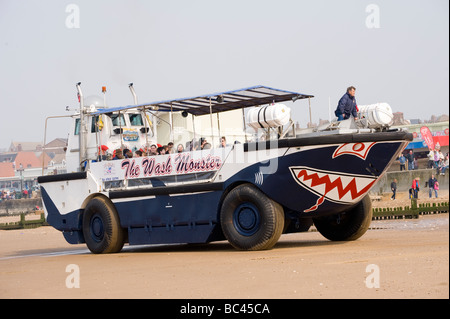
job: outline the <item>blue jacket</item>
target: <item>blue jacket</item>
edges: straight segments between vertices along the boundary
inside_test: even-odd
[[[430,178],[428,182],[428,184],[429,188],[430,188],[434,189],[434,185],[437,180],[436,178]]]
[[[337,108],[334,115],[338,116],[341,114],[346,114],[345,118],[349,118],[351,114],[353,117],[357,117],[357,113],[356,106],[357,106],[356,102],[356,98],[347,93],[345,93],[339,101]]]

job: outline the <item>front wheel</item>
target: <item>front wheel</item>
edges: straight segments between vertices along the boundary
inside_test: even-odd
[[[83,220],[83,233],[87,246],[91,252],[96,254],[109,253],[115,253],[120,252],[124,244],[126,235],[125,230],[120,227],[120,221],[116,210],[114,206],[107,198],[99,197],[95,197],[88,203],[84,211]]]
[[[326,216],[312,219],[316,228],[326,238],[333,241],[349,241],[358,239],[366,232],[370,225],[372,218],[372,207],[370,197],[366,196],[355,206],[349,210],[335,215]]]
[[[250,184],[241,184],[229,192],[222,204],[220,218],[222,229],[225,236],[232,246],[241,250],[259,250],[270,249],[275,245],[282,233],[284,226],[284,212],[282,206],[269,198],[256,187]]]

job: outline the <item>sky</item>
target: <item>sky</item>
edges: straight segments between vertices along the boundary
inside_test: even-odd
[[[20,0],[0,0],[0,149],[8,148],[12,141],[30,142],[44,140],[45,119],[49,116],[67,115],[66,106],[75,109],[78,105],[75,84],[81,82],[84,96],[101,95],[102,85],[107,87],[108,106],[126,106],[133,102],[127,83],[133,82],[140,103],[212,93],[260,85],[314,95],[311,104],[313,122],[328,118],[348,86],[355,86],[358,105],[389,102],[394,112],[403,112],[406,119],[424,119],[449,113],[449,0],[369,0],[311,1],[289,0],[226,0],[167,0],[163,1],[137,0]],[[298,101],[291,105],[293,119],[304,128],[309,120],[308,102]],[[51,119],[48,123],[47,141],[57,137],[67,137],[67,121]]]

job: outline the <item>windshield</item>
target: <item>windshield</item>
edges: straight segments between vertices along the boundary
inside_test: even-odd
[[[130,114],[129,117],[131,126],[142,126],[144,125],[143,122],[141,115],[142,114]]]
[[[120,120],[119,118],[119,114],[113,114],[109,117],[111,117],[113,126],[125,126],[125,119],[123,114],[120,114]]]

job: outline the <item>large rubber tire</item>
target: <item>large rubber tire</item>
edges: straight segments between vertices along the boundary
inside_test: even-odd
[[[372,218],[372,207],[370,197],[366,196],[355,206],[350,210],[337,214],[313,219],[316,228],[326,238],[333,241],[350,241],[358,239],[366,232],[370,225]]]
[[[92,253],[98,254],[115,253],[120,252],[124,244],[126,236],[126,231],[120,227],[120,221],[116,210],[111,201],[103,197],[95,197],[89,201],[84,211],[83,218],[83,233],[87,246]]]
[[[220,219],[222,229],[225,236],[232,246],[240,250],[259,250],[270,249],[275,245],[282,233],[284,226],[284,212],[282,206],[269,198],[256,187],[250,184],[243,184],[238,186],[229,192],[224,200],[221,208]]]

